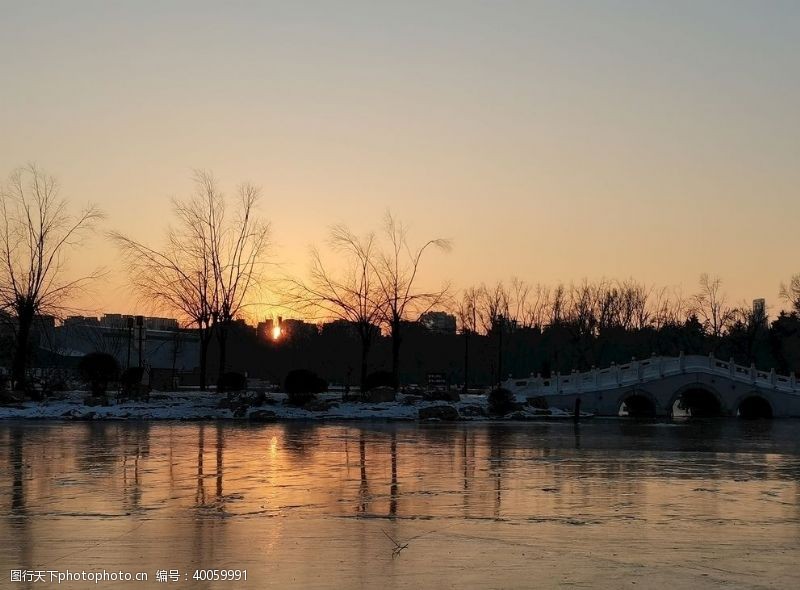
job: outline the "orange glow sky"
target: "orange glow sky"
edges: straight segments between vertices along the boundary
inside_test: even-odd
[[[432,257],[424,280],[450,279],[458,287],[516,277],[544,283],[617,276],[693,290],[702,271],[720,275],[733,303],[764,296],[775,309],[779,283],[800,270],[800,40],[800,6],[795,2],[404,2],[281,3],[73,2],[4,3],[0,23],[0,174],[33,160],[58,177],[65,193],[76,202],[95,201],[108,213],[105,229],[119,229],[143,240],[158,241],[169,217],[169,198],[190,192],[192,168],[210,168],[231,191],[238,181],[249,180],[264,187],[263,213],[274,223],[275,257],[289,269],[303,270],[309,243],[322,243],[329,224],[343,221],[360,231],[377,227],[387,207],[413,227],[412,237],[451,237],[454,251]],[[112,272],[85,305],[102,311],[128,311],[133,305],[111,245],[98,238],[72,269],[105,266]]]

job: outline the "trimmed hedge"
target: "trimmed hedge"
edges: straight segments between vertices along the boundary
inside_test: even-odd
[[[105,395],[108,387],[109,382],[115,381],[119,378],[120,370],[119,363],[112,355],[100,352],[93,352],[82,357],[77,366],[78,372],[82,380],[90,387],[91,391],[94,395]]]
[[[368,374],[361,389],[365,392],[379,387],[393,387],[393,376],[391,372],[384,370],[380,370]]]
[[[489,414],[493,416],[503,416],[514,410],[515,400],[513,394],[508,390],[504,388],[496,388],[489,393],[488,400],[488,406]]]
[[[296,369],[288,372],[284,384],[284,389],[288,397],[288,401],[291,405],[302,406],[313,400],[317,393],[322,393],[328,389],[328,383],[312,371],[304,369]]]

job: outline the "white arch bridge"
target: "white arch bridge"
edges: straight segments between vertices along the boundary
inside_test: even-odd
[[[794,374],[790,376],[777,375],[774,370],[767,372],[757,370],[754,366],[746,367],[710,356],[681,355],[677,357],[654,356],[645,360],[633,360],[629,363],[565,375],[555,375],[549,378],[534,376],[524,379],[508,379],[502,385],[511,391],[519,401],[542,403],[573,412],[577,402],[581,411],[603,416],[669,417],[681,413],[694,416],[800,417],[800,386]]]

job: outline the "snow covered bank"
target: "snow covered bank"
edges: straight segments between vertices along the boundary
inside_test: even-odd
[[[265,403],[256,405],[234,404],[230,407],[219,407],[224,396],[211,392],[153,392],[149,401],[127,401],[104,406],[91,406],[84,404],[85,392],[74,391],[44,402],[26,402],[0,406],[0,419],[91,419],[199,420],[238,419],[255,421],[298,420],[397,420],[438,419],[487,420],[487,398],[482,395],[466,395],[456,402],[422,400],[415,396],[398,395],[398,401],[379,403],[342,402],[337,394],[322,394],[309,409],[287,405],[285,393],[267,394]],[[544,410],[527,407],[510,415],[511,420],[569,418],[570,414],[555,408]]]

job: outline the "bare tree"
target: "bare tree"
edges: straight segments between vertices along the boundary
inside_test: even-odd
[[[457,305],[456,311],[459,322],[461,326],[461,331],[464,338],[464,383],[462,391],[466,395],[468,391],[469,381],[469,350],[471,337],[477,333],[478,329],[478,319],[481,293],[474,286],[464,291],[461,299]]]
[[[501,385],[503,372],[503,336],[509,325],[509,294],[502,282],[498,282],[493,288],[481,287],[481,295],[480,316],[483,327],[487,335],[495,335],[497,339],[497,385]]]
[[[550,301],[550,291],[549,287],[537,283],[532,290],[532,295],[530,295],[526,311],[526,324],[530,327],[536,328],[541,330],[547,325]]]
[[[585,279],[578,285],[571,284],[569,294],[569,312],[570,322],[576,332],[576,336],[579,340],[593,336],[596,330],[595,300],[596,296],[596,288]]]
[[[780,296],[790,304],[793,311],[800,313],[800,273],[792,275],[792,276],[788,284],[781,284],[780,291]]]
[[[578,362],[588,367],[591,363],[592,355],[592,345],[598,329],[597,314],[597,301],[601,296],[605,283],[598,285],[590,283],[586,278],[579,285],[571,284],[567,301],[568,305],[565,325],[578,355]]]
[[[227,340],[233,320],[242,312],[252,291],[262,280],[267,250],[269,246],[270,225],[256,217],[255,207],[260,197],[260,188],[248,183],[242,183],[238,189],[238,207],[230,218],[227,217],[226,199],[217,187],[216,181],[211,173],[200,171],[196,173],[197,192],[189,201],[179,204],[180,215],[190,220],[193,225],[203,228],[209,247],[210,264],[214,280],[214,291],[212,315],[219,348],[218,388],[224,388],[223,376],[226,370],[227,354]]]
[[[0,192],[0,211],[2,215],[0,234],[2,257],[0,264],[0,308],[14,317],[15,341],[12,363],[12,385],[17,390],[25,390],[28,347],[34,318],[41,314],[59,315],[65,308],[65,301],[98,273],[71,279],[65,276],[65,265],[69,252],[77,246],[102,217],[102,213],[93,205],[88,205],[76,215],[70,213],[68,200],[60,197],[57,181],[35,165],[31,164],[11,172],[7,185]]]
[[[558,284],[551,294],[549,304],[549,326],[557,326],[565,321],[567,313],[567,305],[565,288],[563,284]]]
[[[516,277],[512,277],[511,284],[509,291],[509,320],[515,328],[530,328],[533,324],[533,313],[530,306],[530,302],[531,286],[526,282]]]
[[[126,255],[134,284],[142,295],[182,316],[187,324],[196,327],[200,340],[200,360],[201,386],[205,388],[207,351],[212,333],[216,334],[219,347],[218,385],[222,387],[227,358],[227,342],[230,326],[246,305],[249,296],[262,279],[269,242],[270,225],[256,217],[255,208],[260,196],[260,189],[248,183],[240,185],[238,191],[238,207],[233,215],[228,216],[226,199],[210,172],[195,171],[195,193],[186,200],[172,203],[179,223],[168,230],[166,242],[162,248],[153,248],[118,233],[110,234]]]
[[[116,232],[110,234],[122,251],[128,266],[131,282],[144,300],[154,307],[178,315],[183,325],[197,330],[199,345],[199,369],[201,390],[205,390],[207,385],[207,355],[212,331],[215,287],[208,252],[208,246],[200,227],[187,225],[185,220],[179,217],[178,227],[170,228],[164,245],[161,249],[152,248]]]
[[[650,299],[652,323],[653,327],[658,330],[667,326],[678,326],[683,324],[686,320],[690,312],[687,306],[687,302],[681,291],[676,289],[671,292],[665,287],[655,290],[653,295]]]
[[[730,323],[728,330],[729,339],[734,351],[742,354],[748,362],[757,362],[756,353],[759,340],[765,337],[768,327],[768,319],[765,310],[747,306],[744,302],[731,310]]]
[[[693,298],[693,312],[698,316],[707,332],[716,342],[721,337],[733,318],[733,310],[726,304],[726,296],[721,290],[721,279],[717,277],[710,277],[707,273],[703,273],[700,278],[700,291]]]
[[[333,251],[341,257],[342,271],[337,273],[324,261],[318,249],[312,248],[309,280],[289,279],[286,294],[289,300],[286,305],[310,317],[321,315],[326,319],[334,318],[351,323],[356,329],[361,345],[360,385],[363,396],[368,370],[368,357],[374,339],[379,333],[378,325],[382,317],[382,296],[375,268],[376,249],[374,233],[359,238],[344,225],[336,225],[331,229],[330,244]]]
[[[619,289],[621,294],[622,304],[622,312],[624,319],[623,326],[627,330],[633,329],[637,330],[641,330],[647,327],[651,322],[651,312],[648,302],[651,295],[652,289],[641,283],[631,279],[619,283]]]
[[[614,328],[618,326],[621,313],[622,299],[620,292],[616,285],[603,283],[597,288],[596,301],[596,322],[598,334],[602,334],[605,330]]]
[[[383,323],[389,330],[392,341],[392,377],[395,390],[399,389],[400,348],[402,341],[402,324],[412,314],[420,315],[442,301],[448,290],[446,286],[438,290],[428,291],[418,290],[416,284],[421,263],[426,252],[432,249],[450,250],[450,241],[441,238],[429,240],[420,247],[412,248],[408,242],[408,234],[406,226],[394,218],[391,213],[386,213],[384,228],[387,241],[386,249],[379,254],[375,267],[377,280],[380,286],[382,303],[381,309]]]

